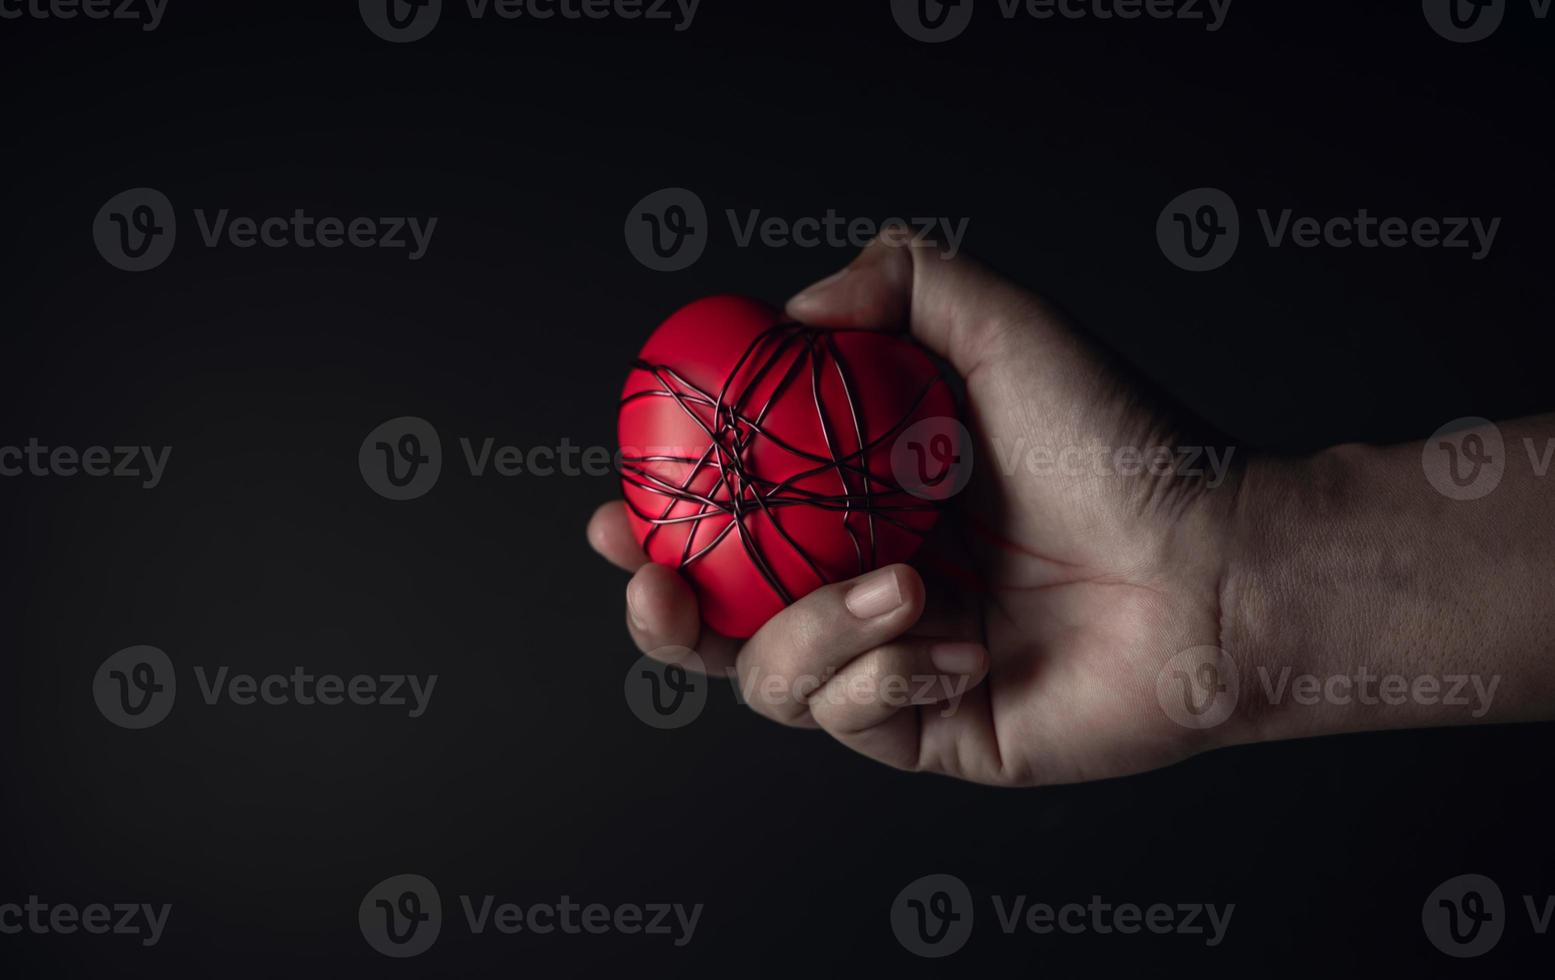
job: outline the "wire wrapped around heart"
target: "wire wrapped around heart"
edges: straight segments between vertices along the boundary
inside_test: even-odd
[[[730,635],[747,636],[773,613],[815,588],[909,557],[936,520],[939,503],[904,488],[890,465],[896,442],[915,421],[955,411],[948,388],[927,356],[904,340],[875,332],[820,330],[784,320],[752,301],[721,297],[691,305],[664,324],[636,362],[622,399],[622,480],[634,529],[651,559],[680,569],[698,590],[709,624]],[[872,365],[859,354],[880,353]]]

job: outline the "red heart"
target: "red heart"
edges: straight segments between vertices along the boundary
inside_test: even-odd
[[[619,419],[623,485],[633,531],[653,561],[679,569],[697,592],[706,623],[725,635],[747,638],[780,609],[820,586],[910,558],[939,515],[936,491],[946,474],[918,481],[904,475],[904,430],[944,432],[959,445],[954,399],[934,362],[916,345],[899,337],[863,330],[816,330],[786,321],[779,312],[753,300],[721,295],[696,302],[671,315],[650,337],[624,387]],[[922,444],[913,447],[922,467]]]

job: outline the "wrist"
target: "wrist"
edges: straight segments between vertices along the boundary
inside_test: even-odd
[[[1490,505],[1449,499],[1433,489],[1421,472],[1421,445],[1396,447],[1340,446],[1305,458],[1253,460],[1248,467],[1231,522],[1222,595],[1222,644],[1237,671],[1238,701],[1225,740],[1248,742],[1380,729],[1478,723],[1539,716],[1549,709],[1551,683],[1543,643],[1530,628],[1528,601],[1550,577],[1521,539],[1500,529],[1496,516],[1519,506],[1524,489],[1509,483]]]
[[[1224,737],[1230,743],[1268,741],[1370,727],[1363,714],[1382,696],[1367,665],[1375,663],[1352,616],[1378,600],[1367,592],[1383,573],[1378,561],[1384,557],[1367,529],[1360,475],[1377,464],[1375,449],[1350,444],[1303,457],[1255,457],[1248,464],[1232,510],[1220,600],[1222,609],[1221,645],[1237,673],[1237,706]]]

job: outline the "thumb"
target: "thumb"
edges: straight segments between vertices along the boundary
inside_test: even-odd
[[[886,236],[874,240],[846,267],[805,289],[790,300],[786,308],[789,315],[813,326],[872,329],[903,329],[908,326],[915,275],[910,244],[899,244]]]
[[[793,319],[813,326],[861,329],[907,330],[924,346],[949,361],[964,378],[991,355],[1001,339],[1014,324],[1026,326],[1041,313],[1051,317],[1036,297],[1002,279],[973,260],[943,252],[935,243],[916,239],[907,229],[892,229],[875,239],[845,268],[790,298],[785,311]]]

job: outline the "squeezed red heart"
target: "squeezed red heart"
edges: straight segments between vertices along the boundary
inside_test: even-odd
[[[699,300],[673,314],[650,337],[625,384],[619,418],[623,487],[634,534],[653,561],[679,569],[697,592],[704,621],[726,636],[749,637],[776,612],[820,586],[910,558],[937,519],[940,501],[957,487],[947,477],[963,442],[951,391],[928,355],[909,340],[872,331],[814,329],[795,324],[762,303],[732,295]],[[933,461],[924,451],[932,439]]]

